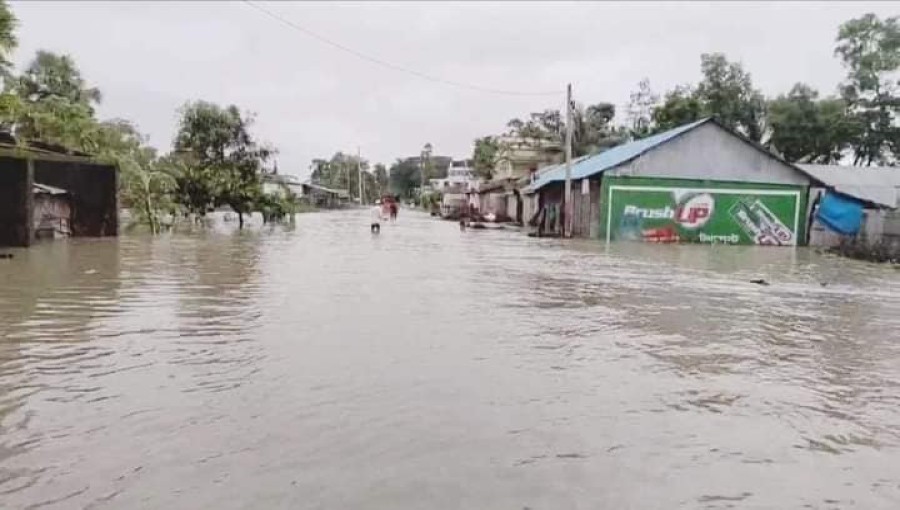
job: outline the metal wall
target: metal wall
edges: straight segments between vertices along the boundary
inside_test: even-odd
[[[29,175],[27,161],[23,159],[3,157],[0,160],[0,246],[30,246],[32,239],[31,201],[32,197],[32,181]]]
[[[34,182],[61,188],[71,193],[72,213],[71,228],[73,236],[86,236],[97,237],[118,235],[117,169],[113,166],[37,160],[34,163]]]

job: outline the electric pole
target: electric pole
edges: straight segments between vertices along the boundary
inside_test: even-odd
[[[358,181],[359,201],[360,205],[363,205],[363,181],[361,163],[360,149],[358,146],[357,151],[357,155],[358,177]]]
[[[572,234],[572,222],[574,209],[573,205],[571,175],[572,140],[573,136],[572,93],[572,84],[567,84],[566,109],[565,157],[565,184],[563,202],[564,200],[563,233],[564,237],[569,238]]]

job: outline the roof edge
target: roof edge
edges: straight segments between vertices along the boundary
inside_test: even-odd
[[[755,142],[739,132],[725,125],[715,117],[708,117],[716,125],[735,137],[759,151],[764,153],[771,158],[794,169],[796,171],[808,178],[811,182],[821,186],[828,187],[828,185],[807,171],[799,167],[797,163],[792,163],[780,156],[772,152],[759,142]]]
[[[642,150],[615,165],[590,175],[582,178],[589,178],[594,175],[605,172],[631,162],[648,153],[692,131],[709,122],[718,123],[714,117],[706,117],[666,131],[671,131],[684,128],[684,130],[675,134],[670,138]],[[556,182],[562,182],[559,180],[550,180],[537,187],[531,188],[530,194],[538,191],[547,185]],[[603,153],[598,153],[587,157],[592,157]],[[659,135],[665,133],[664,131],[653,136]],[[630,144],[638,140],[633,140]],[[574,158],[571,163],[574,163]],[[564,165],[565,163],[559,164]]]

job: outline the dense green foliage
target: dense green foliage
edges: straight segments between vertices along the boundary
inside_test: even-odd
[[[351,199],[359,201],[360,195],[359,179],[362,175],[362,197],[361,204],[372,203],[387,191],[387,171],[384,166],[380,164],[375,166],[375,174],[369,171],[370,165],[368,161],[355,155],[337,152],[329,159],[314,159],[312,165],[313,169],[310,178],[312,182],[331,189],[347,191]]]
[[[900,100],[898,88],[897,73],[900,68],[900,24],[897,16],[882,20],[873,14],[867,14],[859,18],[848,21],[840,27],[835,51],[848,71],[846,79],[841,85],[841,96],[847,104],[856,127],[855,135],[849,141],[854,157],[854,164],[895,163],[900,155],[900,127],[897,122],[900,111]]]
[[[770,101],[768,105],[768,121],[771,132],[768,142],[770,147],[779,152],[789,161],[828,164],[837,163],[856,135],[856,126],[844,101],[836,98],[818,99],[818,92],[806,85],[797,83],[789,93]]]
[[[243,227],[243,215],[253,211],[255,203],[262,197],[262,177],[265,162],[274,154],[272,150],[260,145],[254,140],[249,131],[252,120],[242,115],[234,104],[224,108],[208,102],[198,101],[184,106],[174,146],[187,171],[176,177],[178,192],[183,204],[191,211],[202,214],[210,208],[227,205],[238,214],[239,225]]]
[[[95,111],[102,98],[101,90],[88,84],[71,56],[39,50],[20,76],[12,71],[9,58],[16,45],[15,30],[17,22],[7,3],[0,1],[0,75],[3,79],[3,89],[0,95],[0,127],[9,132],[21,143],[37,141],[69,150],[81,151],[117,164],[120,170],[120,202],[134,212],[137,219],[155,233],[161,230],[167,218],[173,218],[183,211],[201,216],[214,207],[227,205],[237,212],[241,226],[245,214],[254,210],[262,211],[266,219],[277,219],[293,213],[293,197],[267,197],[262,192],[262,177],[273,150],[257,143],[250,134],[251,119],[233,106],[224,107],[201,101],[187,104],[182,110],[178,133],[171,153],[160,156],[133,124],[124,120],[99,120]]]

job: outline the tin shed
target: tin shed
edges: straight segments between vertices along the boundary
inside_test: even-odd
[[[611,240],[640,240],[654,242],[682,242],[790,245],[805,244],[805,236],[809,187],[818,181],[805,172],[709,117],[644,139],[624,144],[583,160],[572,166],[574,201],[573,234]],[[543,174],[530,188],[544,205],[561,199],[561,191],[565,178],[565,169],[562,165]]]

